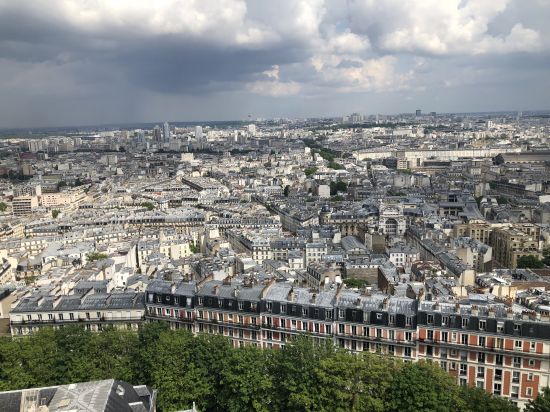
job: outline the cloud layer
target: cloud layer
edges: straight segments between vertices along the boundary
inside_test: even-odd
[[[298,116],[339,114],[355,110],[363,112],[396,112],[413,110],[411,99],[417,105],[430,105],[427,109],[442,111],[550,108],[548,97],[539,90],[550,82],[546,73],[550,54],[549,30],[543,16],[550,15],[550,2],[543,0],[526,2],[506,0],[351,0],[344,2],[337,0],[270,1],[266,0],[82,0],[0,0],[0,127],[171,119],[178,120],[221,118],[244,118],[250,111],[255,116]],[[482,87],[488,91],[481,100],[475,95]],[[513,97],[506,108],[502,106],[504,96]]]

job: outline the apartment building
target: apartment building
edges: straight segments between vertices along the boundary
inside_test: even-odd
[[[308,289],[274,281],[256,282],[247,277],[235,280],[173,283],[157,280],[151,282],[146,289],[146,318],[150,321],[166,320],[175,328],[185,328],[195,333],[205,332],[226,335],[235,346],[252,345],[265,348],[279,348],[295,335],[304,334],[318,340],[330,339],[339,346],[354,352],[368,352],[385,354],[412,361],[423,360],[435,362],[457,379],[458,384],[480,387],[491,393],[509,398],[521,407],[550,383],[550,318],[548,313],[537,313],[526,308],[520,309],[497,302],[473,298],[456,303],[417,300],[380,294],[368,295],[334,286],[313,292]]]
[[[57,328],[66,325],[83,325],[87,330],[98,331],[110,325],[120,328],[126,328],[130,330],[137,330],[144,320],[145,305],[143,293],[136,292],[112,293],[96,293],[91,289],[84,294],[64,295],[36,294],[24,297],[15,302],[10,314],[11,336],[27,335],[43,327],[52,327]]]
[[[30,214],[36,209],[38,208],[39,204],[38,197],[36,196],[25,195],[23,196],[14,197],[12,201],[12,208],[14,216],[19,216],[23,215]]]

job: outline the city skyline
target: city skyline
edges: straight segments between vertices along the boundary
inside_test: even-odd
[[[545,18],[550,11],[550,3],[544,1],[522,2],[517,1],[377,2],[347,2],[315,1],[264,3],[227,0],[223,3],[178,1],[160,2],[0,2],[0,75],[3,79],[0,89],[0,128],[37,127],[145,122],[175,119],[183,121],[286,117],[331,117],[349,113],[400,113],[422,108],[427,111],[452,112],[548,110],[550,101],[545,91],[550,87],[546,69],[550,61],[550,44]]]

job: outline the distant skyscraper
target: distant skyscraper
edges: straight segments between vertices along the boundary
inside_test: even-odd
[[[197,141],[201,141],[203,138],[203,131],[201,126],[196,126],[195,129],[195,138]]]
[[[160,127],[157,125],[156,125],[153,130],[153,141],[158,142],[162,140],[161,131]]]
[[[416,112],[416,116],[418,117],[422,115],[422,111],[421,109],[417,109]]]
[[[163,137],[164,141],[169,141],[170,139],[170,127],[168,123],[169,122],[165,122],[163,126]]]
[[[251,136],[255,136],[256,132],[256,125],[252,124],[248,125],[248,132]]]

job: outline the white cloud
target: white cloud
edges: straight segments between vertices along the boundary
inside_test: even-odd
[[[248,83],[246,87],[249,92],[256,94],[275,97],[294,95],[299,94],[302,88],[300,84],[296,82],[292,81],[287,82],[273,81],[258,81],[254,82]]]

